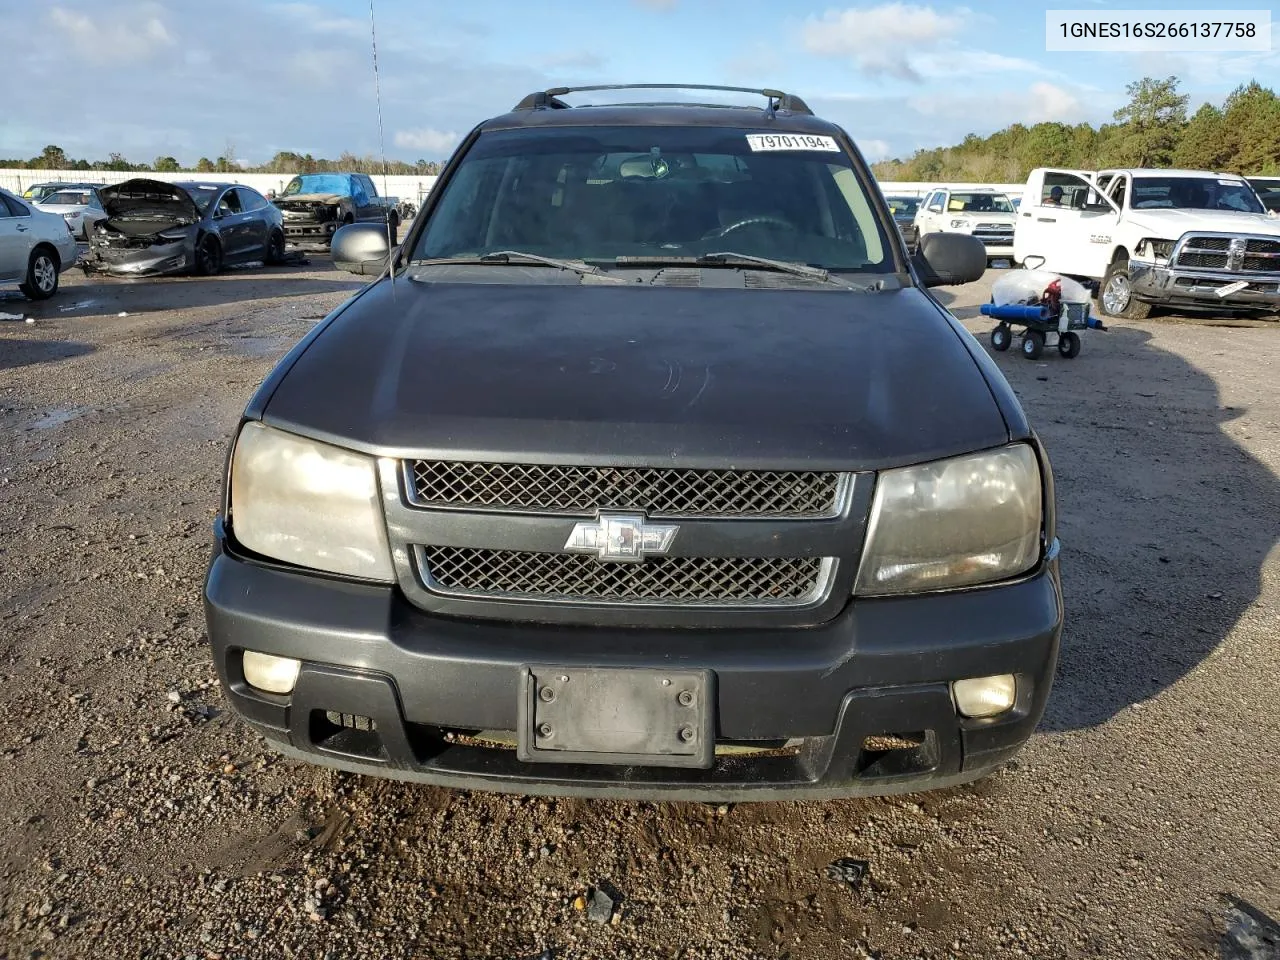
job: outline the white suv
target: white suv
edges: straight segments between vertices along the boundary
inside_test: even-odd
[[[62,216],[38,210],[9,192],[0,189],[0,284],[18,283],[23,293],[32,299],[45,299],[57,292],[60,272],[76,263],[77,245],[70,226]]]
[[[1016,210],[1007,195],[990,189],[976,188],[938,187],[931,191],[919,207],[914,222],[919,238],[929,233],[948,232],[967,233],[982,241],[987,251],[988,260],[1012,258]]]

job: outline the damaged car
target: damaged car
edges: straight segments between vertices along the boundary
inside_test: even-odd
[[[241,185],[193,182],[169,183],[140,177],[99,190],[105,217],[91,232],[89,251],[81,262],[86,273],[97,272],[130,277],[188,273],[207,276],[218,273],[224,265],[256,261],[272,264],[281,263],[286,255],[282,213],[255,190]]]
[[[281,195],[272,201],[282,211],[288,243],[299,248],[329,250],[334,232],[343,225],[368,222],[387,224],[391,244],[395,245],[401,218],[397,198],[380,196],[371,177],[357,173],[320,173],[295,176],[286,185]]]

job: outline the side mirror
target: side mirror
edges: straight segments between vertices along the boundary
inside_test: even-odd
[[[939,204],[934,204],[927,207],[927,211],[934,213],[943,213],[943,207]]]
[[[341,226],[333,235],[331,243],[331,256],[335,267],[359,275],[378,275],[386,268],[391,250],[385,223],[362,222]]]
[[[982,278],[987,266],[987,254],[985,246],[981,241],[968,234],[939,232],[927,234],[922,238],[912,259],[923,285],[927,287],[966,284]]]

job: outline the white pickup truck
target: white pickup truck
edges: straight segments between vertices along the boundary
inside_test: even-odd
[[[1126,319],[1144,319],[1155,305],[1223,313],[1280,311],[1280,219],[1265,210],[1250,182],[1237,175],[1184,170],[1128,169],[1095,172],[1040,168],[1032,171],[1025,188],[1014,236],[1014,259],[1029,266],[1099,283],[1098,302],[1103,314]]]

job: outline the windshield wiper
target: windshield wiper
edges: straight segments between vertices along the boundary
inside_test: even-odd
[[[520,251],[496,251],[480,255],[443,258],[432,258],[414,261],[412,265],[483,264],[536,264],[575,272],[581,275],[595,276],[612,282],[627,283],[625,279],[612,277],[602,273],[598,267],[590,264],[561,259]]]
[[[796,262],[773,259],[729,251],[723,251],[694,256],[621,256],[614,259],[617,266],[654,266],[675,265],[751,267],[785,273],[821,282],[829,283],[859,292],[868,292],[882,289],[882,283],[878,281],[868,285],[854,285],[834,278],[828,270]]]

